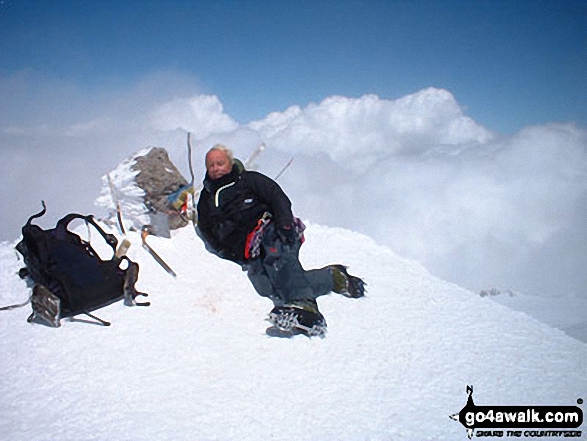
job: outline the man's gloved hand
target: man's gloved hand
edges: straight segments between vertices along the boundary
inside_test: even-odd
[[[277,229],[277,234],[280,240],[286,245],[290,245],[290,246],[295,244],[297,240],[297,233],[293,225],[285,225]]]

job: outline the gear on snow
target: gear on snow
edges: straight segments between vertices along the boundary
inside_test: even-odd
[[[327,325],[324,317],[318,310],[317,304],[315,302],[304,302],[304,305],[298,304],[279,306],[274,307],[269,314],[268,319],[275,329],[269,328],[266,333],[271,336],[291,336],[301,334],[311,337],[317,336],[324,337],[327,329]]]
[[[16,246],[17,251],[23,255],[25,266],[19,272],[19,277],[30,280],[33,286],[31,301],[33,312],[27,321],[42,323],[56,328],[60,325],[59,320],[64,317],[72,317],[78,314],[85,314],[99,321],[104,325],[110,324],[91,315],[91,311],[101,308],[119,300],[124,300],[124,304],[128,306],[150,304],[137,302],[135,297],[148,295],[137,291],[135,287],[138,277],[139,265],[124,255],[116,256],[118,242],[115,236],[107,233],[99,226],[91,215],[69,214],[58,221],[56,228],[44,230],[31,221],[46,214],[46,207],[43,201],[43,210],[29,218],[22,230],[23,239]],[[93,226],[112,249],[113,255],[110,260],[102,260],[89,242],[69,230],[68,225],[75,219],[80,219]]]

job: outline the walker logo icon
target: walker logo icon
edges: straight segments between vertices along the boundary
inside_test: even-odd
[[[583,411],[577,406],[476,406],[473,400],[473,386],[467,386],[468,399],[464,408],[458,413],[450,416],[452,420],[459,421],[466,429],[469,440],[475,435],[479,437],[530,437],[534,438],[545,437],[581,437],[582,433],[580,430],[569,430],[579,428],[583,421]],[[577,403],[582,404],[583,400],[578,398]]]

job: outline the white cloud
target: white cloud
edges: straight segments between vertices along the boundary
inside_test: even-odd
[[[271,114],[264,120],[251,123],[248,126],[258,131],[264,140],[292,153],[314,154],[320,152],[325,152],[344,167],[363,171],[378,160],[397,154],[418,154],[435,147],[446,146],[461,146],[467,144],[486,142],[493,137],[492,133],[466,116],[451,94],[445,90],[430,88],[394,101],[380,99],[374,95],[367,95],[360,98],[330,97],[318,104],[312,104],[303,110],[297,107],[292,107],[282,114]]]
[[[224,113],[223,106],[217,96],[211,95],[197,95],[189,99],[177,98],[165,103],[153,112],[151,118],[153,127],[158,130],[165,131],[182,130],[192,132],[196,138],[201,139],[206,138],[212,134],[216,134],[233,131],[238,128],[239,124],[229,116]]]

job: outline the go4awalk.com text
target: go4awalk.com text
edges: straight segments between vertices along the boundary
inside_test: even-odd
[[[579,429],[583,422],[583,413],[581,408],[577,406],[516,406],[476,405],[472,399],[473,389],[471,385],[467,387],[468,398],[467,403],[459,413],[451,415],[452,419],[458,421],[466,428],[469,439],[473,437],[501,437],[532,438],[581,437],[583,432]],[[582,405],[584,400],[578,399],[577,404]]]
[[[570,430],[566,431],[554,430],[497,430],[489,431],[479,430],[475,432],[475,437],[510,437],[539,438],[546,437],[550,438],[559,437],[576,437],[578,438],[582,436],[582,431],[578,430]]]

